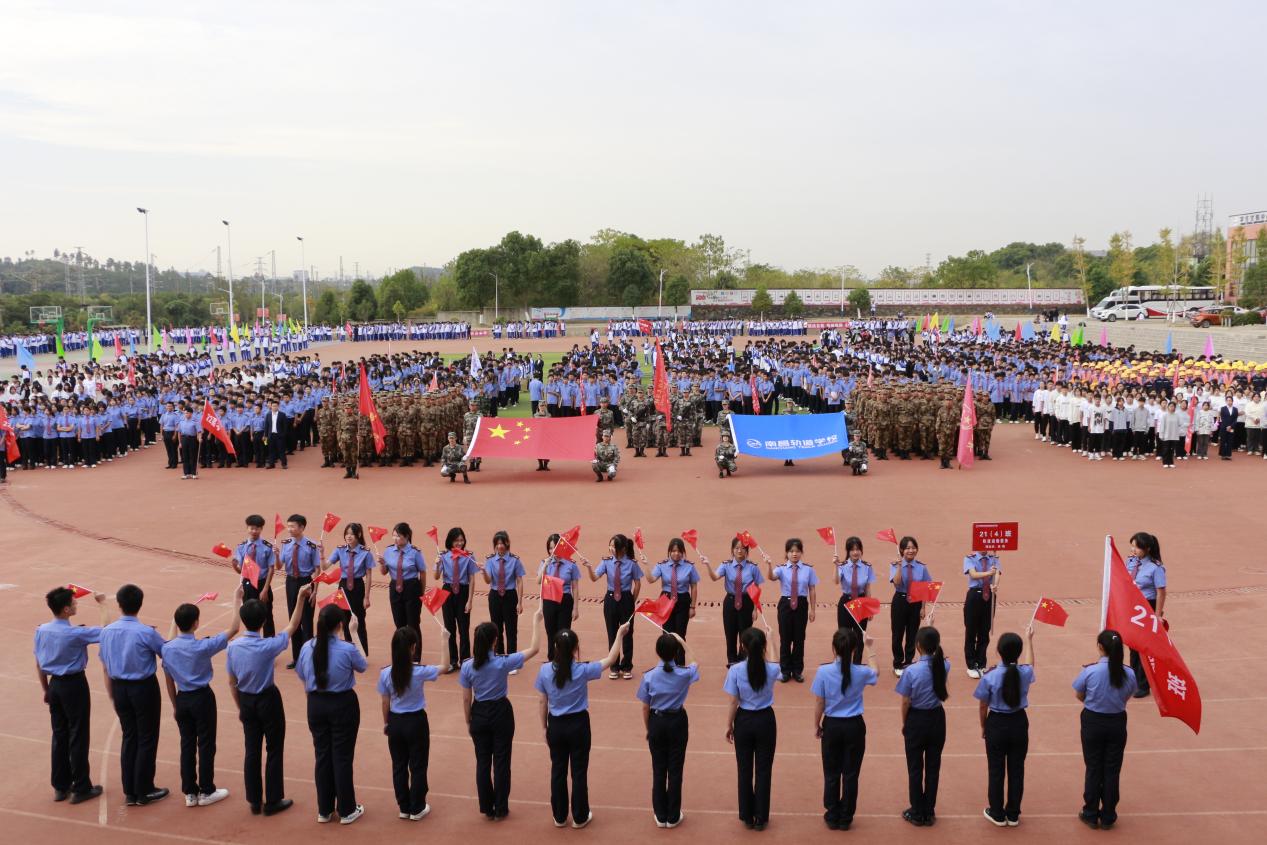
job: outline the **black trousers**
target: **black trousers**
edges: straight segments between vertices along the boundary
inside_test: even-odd
[[[1141,655],[1133,649],[1129,649],[1129,664],[1135,675],[1137,683],[1137,690],[1149,691],[1151,689],[1147,674],[1142,662]],[[1155,613],[1156,607],[1156,598],[1146,600]]]
[[[808,621],[808,598],[799,597],[797,607],[793,609],[789,598],[781,596],[777,607],[780,647],[780,667],[783,675],[804,673],[804,654],[805,640]]]
[[[286,724],[283,701],[279,691],[274,685],[256,694],[239,692],[239,717],[242,722],[245,740],[244,764],[244,785],[246,801],[251,805],[272,804],[282,800],[285,795],[284,772],[284,751]],[[266,753],[262,778],[261,773],[262,751]]]
[[[178,443],[179,437],[175,431],[163,431],[162,433],[164,446],[166,451],[168,468],[176,468],[178,465]],[[113,447],[111,446],[107,451],[106,457],[113,457]]]
[[[837,616],[838,628],[848,627],[860,631],[858,642],[851,656],[851,663],[861,663],[864,649],[864,643],[861,635],[865,633],[869,623],[869,619],[864,619],[859,623],[845,607],[847,602],[851,601],[856,597],[848,594],[842,594],[837,604]]]
[[[543,618],[547,642],[547,660],[554,660],[554,637],[558,630],[570,628],[574,603],[573,594],[564,592],[561,602],[543,601]]]
[[[490,621],[499,631],[495,645],[495,652],[499,654],[509,654],[517,651],[518,594],[516,590],[509,589],[500,595],[494,586],[488,593],[488,605]]]
[[[985,726],[985,742],[988,771],[988,788],[989,810],[994,817],[1015,821],[1019,818],[1024,786],[1025,759],[1028,751],[1029,735],[1028,717],[1024,709],[1013,713],[988,712]],[[1006,803],[1004,796],[1005,777],[1006,781]]]
[[[181,792],[185,795],[206,795],[215,791],[214,766],[216,751],[217,714],[215,694],[209,686],[186,692],[178,692],[175,699],[174,714],[180,737],[180,758]]]
[[[863,716],[850,717],[825,717],[823,721],[823,732],[821,740],[821,752],[824,776],[824,802],[825,820],[848,824],[852,822],[857,806],[859,777],[866,747],[866,727]]]
[[[351,636],[349,624],[351,618],[354,614],[358,621],[358,637],[364,651],[368,656],[368,635],[366,623],[366,611],[364,603],[366,592],[365,578],[356,578],[350,582],[345,579],[340,583],[351,610],[344,611],[343,636],[346,642],[351,642]]]
[[[331,693],[314,692],[308,695],[307,718],[314,745],[315,757],[315,778],[319,815],[327,816],[337,811],[340,818],[350,815],[357,807],[353,775],[353,764],[360,717],[359,701],[354,691]]]
[[[58,791],[70,791],[81,794],[91,791],[89,756],[91,699],[86,675],[81,671],[73,674],[50,677],[47,696],[52,728],[51,771],[51,786]]]
[[[689,592],[679,592],[677,596],[673,611],[667,620],[663,630],[667,633],[674,633],[686,640],[688,626],[690,621],[691,599]],[[680,648],[675,661],[678,665],[684,665],[684,653]]]
[[[777,741],[777,722],[772,707],[755,711],[740,709],[736,714],[734,733],[734,743],[738,772],[738,805],[739,817],[743,822],[762,823],[768,821],[769,813],[773,763]],[[775,679],[769,678],[766,683],[771,683]]]
[[[123,790],[126,798],[142,797],[155,790],[154,781],[157,749],[160,729],[161,696],[157,678],[153,675],[141,680],[112,680],[113,705],[120,722],[122,739],[120,758]]]
[[[428,782],[427,777],[430,741],[429,719],[425,710],[406,713],[389,712],[387,726],[387,741],[392,764],[392,780],[396,800],[400,813],[417,814],[427,805]]]
[[[417,636],[413,657],[414,662],[419,662],[421,658],[421,643],[422,639],[420,623],[422,608],[421,602],[422,586],[420,578],[402,579],[400,591],[397,591],[394,577],[389,576],[388,597],[395,628],[410,627]]]
[[[301,612],[299,628],[291,638],[292,656],[292,662],[297,661],[301,647],[305,642],[313,637],[314,631],[314,621],[315,603],[309,602]],[[293,614],[297,603],[300,590],[312,581],[311,575],[297,577],[292,575],[286,575],[285,584],[288,617]]]
[[[992,591],[990,601],[984,601],[982,588],[970,588],[967,593],[964,606],[965,647],[965,663],[967,668],[983,669],[987,667],[993,608],[995,597]]]
[[[193,476],[197,474],[199,451],[198,437],[182,435],[180,439],[182,466],[182,475]]]
[[[261,632],[262,637],[271,637],[275,635],[275,626],[273,610],[273,590],[269,588],[267,597],[263,596],[262,588],[258,587],[247,580],[242,578],[241,584],[243,589],[243,601],[254,599],[260,600],[265,605],[267,612]],[[267,573],[264,567],[261,567],[261,577],[265,577]]]
[[[725,640],[726,654],[726,659],[728,666],[738,662],[738,641],[739,635],[753,625],[754,607],[751,597],[746,592],[741,595],[740,608],[735,608],[733,594],[728,593],[723,601],[722,610],[722,617]]]
[[[511,786],[511,762],[515,725],[513,709],[507,697],[488,701],[476,701],[472,703],[469,730],[476,754],[476,782],[480,812],[487,816],[505,815],[508,811],[508,802]]]
[[[1127,738],[1127,713],[1101,714],[1084,708],[1081,713],[1081,740],[1085,769],[1083,814],[1099,820],[1101,824],[1114,824],[1117,818],[1116,806],[1119,800],[1119,781]]]
[[[612,591],[607,591],[603,604],[603,612],[607,635],[608,649],[615,641],[617,632],[621,624],[633,616],[634,598],[631,591],[623,591],[620,600],[616,600]],[[611,668],[623,672],[631,672],[633,664],[633,626],[632,624],[623,640],[619,662]]]
[[[444,627],[449,631],[448,645],[450,666],[455,666],[470,657],[470,614],[465,610],[470,585],[461,585],[456,588],[452,585],[446,583],[443,588],[451,593],[441,608]]]
[[[939,780],[941,757],[946,737],[945,711],[941,706],[926,710],[914,708],[909,709],[903,731],[908,777],[908,789],[911,813],[920,819],[927,819],[934,816]]]
[[[916,645],[915,638],[919,627],[922,602],[909,603],[905,593],[895,593],[891,605],[892,655],[894,668],[902,668],[913,663]]]
[[[286,440],[283,436],[276,434],[268,434],[266,447],[267,451],[266,456],[266,466],[271,467],[280,462],[283,467],[287,467],[287,457]]]
[[[549,715],[547,722],[546,738],[551,760],[551,772],[550,787],[552,812],[556,823],[567,820],[569,805],[574,823],[584,822],[590,815],[588,788],[588,767],[591,744],[591,731],[588,711],[559,716]],[[571,796],[569,802],[568,779],[570,769],[572,784]]]
[[[686,710],[652,711],[648,721],[647,739],[652,761],[652,805],[656,819],[661,822],[675,822],[681,817],[681,800],[684,766],[689,737],[689,723]]]

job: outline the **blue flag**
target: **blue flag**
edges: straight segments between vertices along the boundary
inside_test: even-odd
[[[1165,346],[1165,354],[1168,355],[1172,354],[1173,350],[1173,340],[1172,333],[1168,333]]]
[[[1022,325],[1022,340],[1033,340],[1035,336],[1035,331],[1032,322],[1027,322]]]
[[[729,418],[735,446],[739,453],[758,457],[782,460],[801,458],[809,458],[838,453],[850,445],[843,413],[802,415],[733,415]]]
[[[33,354],[20,342],[16,345],[17,358],[19,366],[25,366],[32,375],[36,368],[36,364]]]
[[[1000,341],[1001,325],[996,321],[992,319],[986,323],[985,331],[988,338],[993,341]]]

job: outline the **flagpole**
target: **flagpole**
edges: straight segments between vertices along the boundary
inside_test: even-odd
[[[1112,540],[1111,535],[1106,534],[1105,538],[1104,557],[1104,562],[1102,580],[1102,592],[1100,622],[1100,631],[1104,630],[1107,618],[1107,607],[1110,579],[1110,572],[1112,549]]]
[[[932,607],[929,612],[927,620],[927,624],[931,626],[940,596],[940,588],[936,593],[932,602]]]
[[[1039,601],[1036,602],[1034,610],[1031,616],[1031,620],[1029,624],[1032,627],[1036,618],[1036,614],[1043,600],[1043,597],[1040,597]]]

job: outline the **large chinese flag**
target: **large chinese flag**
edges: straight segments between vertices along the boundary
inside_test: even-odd
[[[593,459],[598,415],[572,417],[515,419],[494,417],[479,417],[466,457],[516,458],[588,461]]]
[[[1117,630],[1125,644],[1144,656],[1143,664],[1151,686],[1161,716],[1178,718],[1199,734],[1202,707],[1198,688],[1166,629],[1132,579],[1110,535],[1105,542],[1102,609],[1103,628]]]
[[[380,454],[385,447],[386,427],[377,413],[368,382],[364,364],[360,364],[359,369],[359,413],[369,419],[373,437],[376,454]]]
[[[962,406],[957,453],[956,458],[961,468],[968,468],[972,466],[974,461],[973,440],[974,432],[977,421],[971,378],[965,380],[965,389]]]
[[[204,403],[204,407],[201,419],[201,427],[211,433],[219,440],[230,455],[236,455],[232,442],[224,428],[220,419],[213,409],[208,397]]]
[[[663,353],[659,339],[656,339],[656,359],[653,386],[653,397],[656,410],[665,415],[667,431],[672,432],[672,424],[671,401],[669,393],[669,385],[665,366]]]

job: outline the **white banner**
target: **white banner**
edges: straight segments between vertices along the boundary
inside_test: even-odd
[[[987,306],[1010,305],[1028,306],[1031,300],[1036,307],[1067,306],[1080,306],[1083,302],[1082,292],[1077,289],[1057,289],[1045,288],[1030,290],[1017,288],[980,289],[869,288],[871,301],[880,307],[913,306],[935,308],[939,306]],[[750,305],[755,294],[753,289],[735,290],[691,290],[691,305],[745,307]],[[797,295],[806,306],[830,306],[840,308],[842,299],[840,289],[796,289]],[[789,291],[784,288],[767,291],[775,304],[781,304]]]

